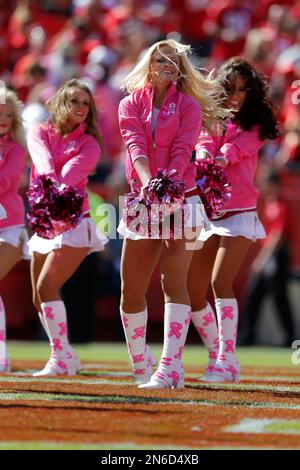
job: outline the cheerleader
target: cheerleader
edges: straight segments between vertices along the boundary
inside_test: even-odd
[[[28,239],[27,231],[24,227],[24,208],[22,199],[18,193],[18,188],[21,177],[25,171],[26,159],[25,139],[24,137],[21,116],[21,104],[18,100],[14,92],[6,89],[1,94],[0,115],[0,280],[4,278],[6,275],[22,257],[26,258],[26,243]],[[10,372],[10,360],[6,345],[6,320],[4,303],[0,294],[0,372]]]
[[[85,192],[88,176],[94,169],[99,158],[102,139],[97,128],[97,114],[93,97],[88,87],[83,81],[72,79],[66,83],[59,89],[54,97],[48,101],[47,106],[52,116],[46,124],[38,125],[31,128],[28,134],[28,147],[32,160],[31,183],[37,176],[44,175],[53,178],[57,185],[66,184],[77,188]],[[42,238],[35,233],[30,241],[29,247],[32,254],[31,269],[31,277],[33,292],[33,301],[39,313],[40,320],[50,340],[51,356],[43,370],[33,374],[37,376],[60,375],[72,375],[77,373],[81,366],[79,361],[68,340],[67,318],[65,306],[59,295],[59,291],[62,286],[72,275],[86,256],[95,251],[103,250],[106,238],[96,230],[95,225],[90,216],[86,192],[83,207],[84,215],[82,221],[76,228],[63,233],[50,240]]]
[[[190,46],[184,45],[172,40],[164,40],[152,45],[126,79],[126,89],[130,94],[120,102],[119,117],[121,133],[127,149],[126,164],[126,177],[132,188],[139,189],[143,195],[150,180],[157,175],[158,169],[175,170],[184,181],[186,201],[190,208],[190,216],[184,221],[184,231],[180,239],[171,239],[162,235],[154,236],[140,234],[121,221],[119,231],[124,237],[121,265],[122,294],[121,299],[121,316],[134,376],[141,388],[181,388],[185,385],[181,358],[185,343],[190,321],[190,303],[187,287],[187,276],[193,251],[188,242],[192,230],[196,240],[203,224],[203,208],[195,186],[195,168],[191,161],[191,156],[203,123],[207,127],[214,122],[217,116],[224,116],[224,110],[219,107],[221,88],[215,81],[204,77],[194,67],[189,59]],[[164,328],[164,345],[161,359],[157,371],[152,375],[155,359],[146,343],[147,309],[145,296],[155,267],[160,259],[161,280],[165,303]]]
[[[233,287],[235,278],[252,242],[265,237],[265,232],[256,212],[258,192],[254,185],[254,180],[259,150],[267,138],[276,139],[278,132],[271,104],[267,96],[267,85],[263,76],[248,63],[240,58],[236,57],[225,62],[219,71],[218,78],[226,89],[225,104],[234,114],[233,119],[227,121],[222,135],[215,137],[206,132],[202,133],[201,137],[196,147],[197,159],[213,158],[225,167],[232,187],[231,198],[226,202],[222,211],[213,218],[210,228],[202,231],[200,238],[205,242],[202,250],[194,253],[188,277],[188,286],[192,309],[192,320],[208,350],[209,362],[202,380],[212,382],[233,382],[239,380],[240,368],[235,350],[238,322],[238,306]],[[206,299],[209,283],[211,283],[214,294],[217,322],[213,309]]]

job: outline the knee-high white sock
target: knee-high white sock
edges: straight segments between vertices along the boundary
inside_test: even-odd
[[[68,338],[67,318],[65,306],[63,301],[53,301],[49,302],[45,302],[41,304],[41,308],[43,316],[44,321],[46,325],[46,331],[49,337],[52,353],[58,356],[68,356],[70,353],[70,346]]]
[[[218,328],[216,318],[213,309],[208,301],[206,305],[202,310],[192,312],[192,321],[202,340],[205,346],[207,347],[209,356],[209,362],[214,363],[217,359],[219,348],[219,343]]]
[[[146,333],[148,315],[147,308],[140,312],[127,314],[120,309],[121,318],[124,330],[127,346],[128,351],[134,372],[137,375],[146,373],[145,372]]]
[[[164,343],[162,355],[158,369],[153,376],[163,379],[175,386],[179,379],[179,377],[183,375],[182,361],[181,359],[185,344],[191,317],[191,307],[188,305],[173,303],[165,303],[164,328]]]
[[[216,299],[215,303],[216,307],[219,329],[219,349],[218,360],[232,362],[236,360],[235,355],[235,350],[237,333],[238,321],[238,306],[236,298],[230,298],[226,299],[222,298],[223,299]]]
[[[3,301],[1,295],[0,297],[0,360],[5,360],[6,358],[7,353],[6,348],[6,320],[5,309]]]

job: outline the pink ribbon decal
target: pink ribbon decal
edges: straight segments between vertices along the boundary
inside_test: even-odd
[[[221,353],[223,354],[219,354],[218,357],[218,359],[221,361],[225,361],[226,359],[225,354]]]
[[[133,356],[132,361],[133,359],[133,363],[142,362],[144,361],[144,354],[140,354]]]
[[[224,319],[228,318],[232,320],[233,320],[234,317],[233,312],[233,307],[229,306],[225,307],[224,306],[221,310],[223,314],[221,318],[221,320],[226,320]]]
[[[213,344],[215,345],[215,349],[219,349],[219,338],[218,337],[214,339]]]
[[[210,372],[214,372],[215,370],[215,366],[213,365],[208,365],[207,367],[207,371]]]
[[[54,314],[51,312],[53,311],[52,307],[46,307],[44,311],[46,318],[48,318],[52,320],[54,319]]]
[[[200,327],[198,328],[196,328],[198,332],[202,339],[203,338],[208,338],[208,336],[205,332],[205,329]]]
[[[175,358],[180,360],[181,359],[184,348],[182,345],[179,349],[179,352],[174,356]]]
[[[134,374],[137,375],[141,375],[145,374],[145,369],[136,369],[135,371],[134,369]]]
[[[67,368],[66,364],[64,362],[60,360],[57,362],[57,364],[61,369],[66,370]]]
[[[168,357],[162,357],[161,359],[161,363],[167,366],[169,366],[171,364],[172,360],[172,358]]]
[[[171,377],[173,381],[173,386],[176,386],[179,380],[179,376],[178,372],[173,370],[171,374],[167,374],[167,375],[170,379]]]
[[[215,320],[213,315],[212,312],[207,313],[205,316],[203,316],[204,323],[203,326],[208,326],[210,322],[211,323],[214,323],[214,319]]]
[[[140,337],[143,338],[145,335],[145,326],[141,326],[143,327],[138,327],[134,329],[135,336],[134,334],[131,338],[135,340],[136,339]]]
[[[73,357],[72,353],[71,352],[67,352],[67,355],[66,355],[68,359],[72,359]]]
[[[67,334],[67,323],[63,322],[59,323],[58,325],[60,328],[59,335],[62,336],[66,336]]]
[[[233,378],[235,378],[237,375],[237,370],[231,365],[229,365],[225,370],[231,373]]]
[[[171,322],[170,325],[170,330],[168,334],[168,337],[171,337],[175,335],[177,339],[180,339],[181,335],[180,331],[182,328],[182,324],[178,322]]]
[[[234,341],[229,339],[225,341],[226,347],[225,352],[229,352],[234,353]]]
[[[185,321],[185,324],[189,325],[188,324],[190,323],[192,316],[191,310],[188,315],[188,317]]]
[[[165,379],[165,375],[164,374],[160,372],[157,372],[153,375],[161,379]]]
[[[128,326],[128,318],[127,317],[123,315],[122,317],[123,323],[126,329]]]
[[[217,352],[215,351],[209,351],[209,359],[211,359],[216,360],[217,358]]]
[[[0,330],[0,341],[5,341],[6,336],[5,331],[6,330]]]
[[[54,339],[53,342],[53,347],[54,351],[60,350],[61,351],[63,350],[60,339]]]

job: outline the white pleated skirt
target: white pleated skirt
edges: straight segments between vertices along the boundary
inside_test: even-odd
[[[22,258],[25,259],[29,259],[30,257],[28,247],[28,241],[29,239],[27,231],[24,227],[10,227],[12,228],[8,228],[1,230],[0,231],[0,242],[4,242],[9,244],[17,248],[22,242],[22,249],[23,253]]]
[[[210,224],[207,228],[203,228],[200,234],[200,240],[205,241],[213,235],[233,237],[242,236],[246,238],[250,239],[254,241],[265,238],[266,234],[263,226],[258,217],[257,213],[254,209],[253,211],[245,212],[234,215],[234,211],[232,216],[222,220],[210,220]]]
[[[42,254],[46,254],[54,250],[62,248],[64,246],[70,246],[76,248],[89,247],[89,254],[95,252],[104,250],[104,245],[108,242],[108,238],[103,233],[97,229],[93,219],[89,217],[90,218],[84,218],[76,228],[63,233],[50,240],[40,237],[35,233],[28,242],[29,253],[37,252]]]

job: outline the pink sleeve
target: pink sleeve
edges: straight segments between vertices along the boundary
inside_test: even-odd
[[[0,174],[0,195],[6,192],[10,187],[13,181],[17,177],[21,175],[25,168],[26,164],[26,150],[21,145],[17,145],[12,147],[12,148],[8,153],[4,163],[1,167]]]
[[[213,158],[215,157],[218,151],[220,144],[220,137],[217,137],[210,134],[207,130],[203,130],[201,133],[198,141],[195,148],[196,150],[196,158],[197,160],[202,158],[201,156],[202,152],[206,152]]]
[[[192,152],[194,150],[196,142],[201,130],[202,122],[202,115],[200,105],[194,101],[190,101],[181,114],[181,125],[173,141],[171,151],[171,161],[168,170],[176,169],[179,175],[182,177],[186,169],[191,162]]]
[[[82,146],[79,153],[66,162],[66,163],[62,168],[59,177],[60,182],[68,185],[75,186],[90,175],[94,170],[96,166],[98,160],[100,156],[101,150],[99,145],[97,141],[91,136]]]
[[[127,148],[133,162],[137,157],[142,155],[148,157],[148,149],[147,140],[144,129],[139,116],[137,107],[134,103],[130,102],[130,96],[121,101],[119,108],[119,121],[120,131],[124,142]]]
[[[265,143],[259,139],[258,130],[256,129],[249,131],[244,131],[239,134],[234,138],[232,142],[228,142],[223,145],[220,149],[219,154],[223,156],[228,160],[228,164],[234,164],[240,161],[243,157],[251,155],[256,154],[263,145]]]
[[[49,144],[48,135],[47,130],[40,125],[31,127],[28,133],[27,140],[28,149],[36,171],[40,175],[44,174],[51,177],[58,181],[58,180],[52,155],[50,151]]]

